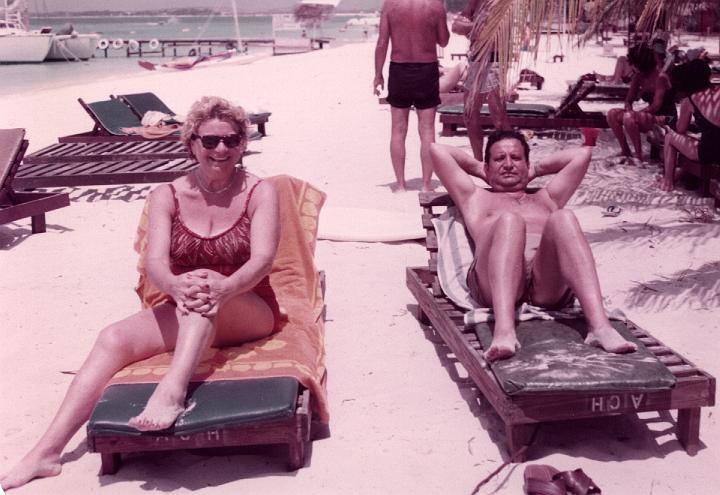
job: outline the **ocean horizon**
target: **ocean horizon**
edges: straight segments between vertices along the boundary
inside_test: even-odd
[[[236,39],[234,16],[218,15],[207,16],[179,15],[158,15],[74,16],[37,16],[30,19],[31,30],[48,26],[56,30],[69,22],[78,33],[96,33],[111,44],[113,40],[186,39],[192,41],[200,39]],[[0,64],[0,94],[8,95],[54,87],[77,84],[78,80],[94,80],[147,72],[136,63],[141,59],[137,56],[127,57],[125,48],[117,50],[109,48],[106,59],[104,50],[96,50],[94,57],[86,61],[58,62],[49,62],[33,64]],[[353,14],[336,14],[327,19],[316,29],[306,29],[305,36],[329,38],[331,43],[325,45],[325,49],[344,44],[375,40],[375,28],[346,27],[347,20],[367,14]],[[304,34],[302,29],[273,30],[273,16],[269,14],[250,14],[238,16],[239,36],[244,39],[299,38]],[[171,60],[172,50],[168,50],[166,58],[156,54],[144,54],[142,58],[159,64]],[[251,55],[273,50],[270,46],[251,46],[247,49]],[[178,57],[188,54],[178,50]]]

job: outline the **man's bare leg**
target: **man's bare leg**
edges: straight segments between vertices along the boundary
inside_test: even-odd
[[[173,424],[177,418],[185,409],[184,405],[189,381],[196,368],[202,353],[214,340],[214,324],[210,319],[193,312],[183,316],[178,310],[179,329],[172,360],[168,370],[159,383],[141,414],[130,419],[128,425],[142,431],[155,431],[167,428]]]
[[[503,213],[493,223],[479,226],[478,231],[484,233],[476,241],[475,255],[477,260],[475,271],[481,298],[486,302],[491,301],[495,320],[493,331],[493,339],[490,347],[484,354],[486,361],[492,361],[510,357],[515,354],[518,343],[515,331],[515,306],[522,292],[524,277],[523,254],[525,242],[525,223],[521,216],[513,213]]]
[[[586,340],[587,344],[599,346],[609,352],[617,353],[634,352],[637,345],[624,339],[609,323],[602,301],[602,297],[595,262],[588,243],[575,216],[570,210],[561,209],[552,213],[546,223],[536,257],[533,270],[533,292],[531,296],[534,303],[541,306],[552,306],[558,302],[569,287],[577,297],[588,321],[589,330]]]
[[[436,107],[426,109],[416,110],[418,121],[418,129],[421,147],[420,149],[422,172],[422,190],[426,192],[433,190],[432,181],[433,166],[430,154],[430,145],[435,142],[435,123]]]
[[[152,310],[146,310],[105,328],[99,335],[90,353],[74,378],[56,414],[46,431],[37,443],[12,470],[0,476],[0,484],[5,489],[18,487],[35,478],[55,476],[61,473],[60,457],[63,449],[77,431],[88,419],[106,384],[117,371],[128,364],[171,349],[176,339],[177,325],[175,318],[175,308],[169,305],[162,305]]]
[[[487,101],[489,110],[495,129],[502,130],[509,130],[510,128],[506,110],[506,103],[503,99],[498,86],[487,94]]]
[[[465,117],[468,136],[474,157],[478,160],[484,161],[484,152],[483,148],[484,134],[482,126],[480,123],[480,110],[485,102],[487,94],[478,94],[473,105],[471,100],[468,96],[470,92],[466,90],[465,95]]]
[[[390,150],[391,160],[396,180],[395,185],[391,187],[394,192],[401,192],[406,190],[405,174],[404,176],[406,152],[405,143],[408,127],[408,123],[410,108],[399,108],[391,106],[391,131]]]

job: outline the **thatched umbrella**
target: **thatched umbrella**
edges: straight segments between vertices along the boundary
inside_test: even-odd
[[[306,26],[317,26],[331,15],[341,0],[301,0],[295,7],[293,13],[296,21]]]

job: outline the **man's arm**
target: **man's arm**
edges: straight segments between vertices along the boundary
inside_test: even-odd
[[[431,145],[430,152],[433,164],[433,169],[444,186],[457,205],[462,209],[467,200],[476,192],[477,189],[471,175],[485,180],[484,164],[456,147],[435,143]]]
[[[470,0],[464,9],[454,18],[451,29],[453,33],[468,37],[473,27],[473,17],[479,0]]]
[[[438,21],[437,30],[437,41],[438,45],[445,48],[448,44],[450,36],[447,23],[447,14],[443,2],[439,2],[440,4],[438,9],[438,13],[437,17]]]
[[[624,106],[626,111],[632,110],[633,104],[637,99],[639,92],[639,81],[640,77],[638,73],[635,73],[632,78],[625,100],[625,104]]]
[[[582,181],[587,171],[592,155],[590,146],[573,149],[561,150],[540,161],[534,168],[530,178],[552,174],[556,174],[547,185],[546,189],[550,197],[560,208],[564,207]]]
[[[373,88],[374,94],[379,96],[384,88],[383,68],[384,66],[390,42],[390,28],[389,24],[387,2],[383,4],[379,28],[379,32],[375,50],[375,74],[373,84]]]

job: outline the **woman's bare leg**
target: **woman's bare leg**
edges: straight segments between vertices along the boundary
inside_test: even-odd
[[[641,134],[651,130],[655,122],[655,116],[647,112],[636,112],[626,112],[623,121],[625,129],[632,142],[635,149],[634,157],[639,161],[643,161]]]
[[[216,321],[193,312],[183,315],[177,310],[179,325],[173,357],[168,371],[155,389],[142,413],[129,421],[129,425],[142,431],[155,431],[165,429],[172,425],[185,408],[185,402],[188,384],[203,352],[213,343],[217,341],[215,327],[221,328],[221,343],[226,345],[258,339],[267,336],[273,329],[273,315],[266,303],[253,293],[244,293],[236,296],[223,305]]]
[[[177,325],[174,306],[162,305],[152,310],[145,310],[117,323],[112,324],[101,331],[91,351],[72,382],[55,416],[44,434],[28,454],[12,469],[0,477],[0,483],[4,489],[18,487],[37,477],[57,476],[61,471],[60,456],[65,446],[89,417],[106,384],[117,371],[128,364],[168,350],[172,347],[176,339]]]
[[[679,152],[692,160],[698,160],[698,147],[699,143],[697,139],[687,136],[679,134],[671,129],[665,136],[664,153],[664,176],[660,187],[664,191],[672,191],[674,188],[675,172]]]

